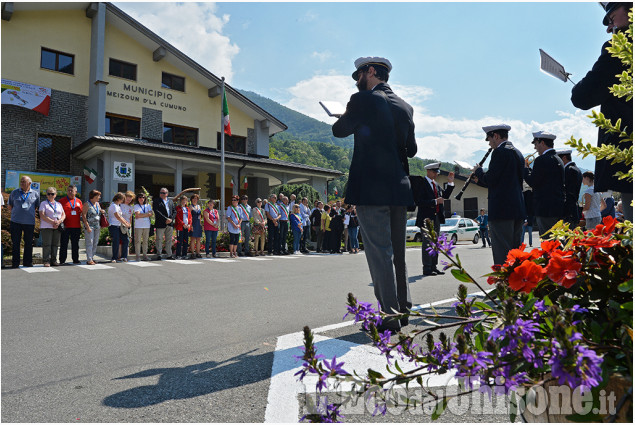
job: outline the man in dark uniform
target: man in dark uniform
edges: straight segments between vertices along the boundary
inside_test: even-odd
[[[535,160],[531,169],[527,160],[525,160],[524,179],[531,186],[533,191],[534,213],[541,238],[546,233],[560,220],[564,219],[565,195],[565,179],[564,164],[553,148],[556,135],[542,131],[532,133],[534,138],[532,142],[539,155]]]
[[[492,244],[493,259],[495,264],[504,264],[508,251],[519,247],[522,233],[522,225],[526,215],[522,190],[524,163],[523,155],[508,140],[508,133],[511,127],[505,124],[482,127],[486,134],[486,139],[492,149],[489,167],[486,173],[478,164],[474,170],[476,179],[488,187],[488,209],[490,233]]]
[[[568,149],[566,150],[559,150],[556,152],[563,162],[565,166],[565,222],[570,223],[570,228],[574,228],[578,226],[580,221],[580,217],[578,205],[578,200],[582,183],[582,174],[580,170],[572,160],[572,150]]]
[[[606,49],[610,44],[608,40],[602,47],[601,55],[586,76],[577,84],[573,87],[571,100],[575,107],[585,110],[601,105],[600,112],[614,124],[621,118],[621,129],[631,133],[633,128],[633,106],[632,99],[627,101],[625,97],[619,98],[610,93],[609,88],[619,83],[618,75],[627,70],[627,66],[618,58],[612,56]],[[632,182],[625,179],[620,181],[614,174],[618,171],[627,172],[629,168],[626,164],[611,164],[611,159],[596,160],[594,192],[605,192],[609,190],[621,192],[623,196],[625,219],[633,221],[631,201],[633,194]],[[607,33],[625,31],[629,25],[628,11],[633,7],[633,3],[601,2],[606,12],[603,23],[607,28]],[[628,148],[629,144],[620,144],[620,136],[616,133],[608,133],[600,128],[598,134],[598,146],[605,145],[613,145],[623,149]]]
[[[413,157],[417,150],[414,134],[413,108],[391,91],[387,83],[392,66],[388,59],[377,57],[365,57],[355,60],[356,70],[352,76],[361,92],[352,95],[344,113],[333,126],[332,130],[335,137],[346,137],[354,133],[354,150],[345,197],[345,203],[357,205],[357,213],[361,228],[367,260],[376,296],[383,311],[389,313],[404,312],[412,306],[408,284],[405,257],[406,209],[414,203],[406,168],[408,157]],[[395,332],[408,323],[391,320],[382,323],[381,329]]]
[[[454,187],[454,172],[448,173],[448,184],[445,192],[435,180],[439,173],[440,169],[440,162],[429,164],[425,166],[426,172],[425,182],[421,186],[421,202],[418,206],[416,222],[415,225],[422,228],[425,227],[424,219],[430,219],[434,226],[435,233],[438,235],[440,230],[440,225],[445,223],[444,210],[444,199],[449,199]],[[438,254],[431,255],[426,251],[430,244],[430,240],[425,236],[425,232],[422,232],[422,253],[423,275],[428,276],[432,276],[445,273],[437,269],[438,259]]]

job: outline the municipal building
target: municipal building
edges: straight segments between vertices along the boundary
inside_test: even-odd
[[[247,194],[251,200],[268,195],[271,187],[283,183],[308,183],[324,197],[328,181],[342,174],[338,171],[277,160],[269,158],[269,137],[287,129],[286,125],[230,86],[225,84],[232,136],[225,135],[225,189],[221,184],[222,80],[111,3],[46,3],[4,2],[2,6],[2,69],[1,150],[2,190],[7,192],[17,187],[19,175],[28,174],[42,193],[52,184],[63,194],[68,181],[78,185],[84,198],[91,189],[101,190],[103,201],[110,201],[116,192],[145,188],[155,197],[163,186],[175,194],[189,187],[201,187],[201,198],[220,199],[223,188],[227,200],[233,194]]]

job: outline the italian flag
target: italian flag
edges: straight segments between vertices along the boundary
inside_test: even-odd
[[[243,182],[245,190],[246,189],[248,188],[248,180],[246,176],[245,175]]]
[[[334,187],[334,192],[336,196],[338,193],[337,187]]]
[[[97,172],[94,170],[90,168],[86,167],[84,167],[84,175],[85,179],[88,184],[92,184],[97,176]]]
[[[234,182],[234,178],[232,177],[230,181],[230,185],[233,189],[235,183]]]
[[[224,129],[224,133],[230,136],[231,136],[230,118],[229,115],[227,100],[225,91],[223,91],[223,95],[222,116],[222,120]]]

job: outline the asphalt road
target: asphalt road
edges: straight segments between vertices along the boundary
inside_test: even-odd
[[[64,265],[50,271],[29,273],[22,269],[2,270],[2,422],[264,422],[275,350],[279,336],[301,331],[304,324],[316,328],[343,322],[347,292],[353,292],[360,300],[375,301],[364,254],[313,255],[297,257],[265,257],[263,261],[240,258],[235,261],[200,260],[177,263],[164,261],[145,263],[146,268],[132,263],[103,264],[100,269]],[[452,298],[459,284],[451,275],[422,277],[420,249],[408,249],[407,256],[413,303],[422,304]],[[491,250],[463,242],[456,250],[465,266],[475,277],[490,272]],[[338,332],[363,344],[366,340],[355,325]],[[353,416],[352,420],[368,420]]]

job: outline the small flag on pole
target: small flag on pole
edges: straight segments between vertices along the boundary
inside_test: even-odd
[[[234,182],[234,178],[232,177],[230,181],[230,185],[233,189],[235,183]]]
[[[224,133],[230,136],[231,136],[230,118],[229,116],[228,105],[225,91],[223,91],[223,100],[222,111],[223,119]]]
[[[334,187],[334,191],[335,195],[338,195],[338,191],[336,187]]]
[[[244,188],[247,189],[248,187],[248,180],[246,176],[245,175],[243,182]]]
[[[94,170],[90,168],[86,167],[84,167],[84,175],[85,179],[88,184],[92,184],[97,176],[97,172]]]

